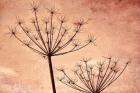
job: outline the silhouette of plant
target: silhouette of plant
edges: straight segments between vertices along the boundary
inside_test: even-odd
[[[110,57],[105,59],[107,59],[106,61],[96,62],[98,63],[93,65],[88,63],[90,61],[89,59],[85,59],[85,58],[80,61],[84,63],[82,64],[80,64],[76,65],[76,69],[72,71],[74,72],[74,76],[75,77],[79,79],[74,79],[68,75],[64,69],[65,68],[61,68],[57,70],[61,72],[61,74],[62,72],[64,76],[60,78],[59,79],[60,82],[74,89],[84,93],[100,93],[104,90],[119,78],[125,70],[128,65],[130,62],[129,60],[122,69],[122,71],[120,67],[118,67],[118,61],[120,60],[112,60],[114,59]]]
[[[19,25],[12,28],[9,28],[10,32],[10,37],[14,36],[15,38],[30,49],[39,54],[48,60],[49,67],[51,79],[53,91],[53,93],[56,93],[55,83],[53,71],[52,61],[52,57],[55,56],[63,55],[69,53],[77,51],[91,44],[95,44],[95,40],[97,40],[92,36],[90,35],[86,41],[84,42],[86,43],[80,43],[79,40],[76,39],[77,36],[81,30],[81,28],[89,21],[85,21],[82,19],[76,22],[74,22],[73,27],[68,29],[67,26],[67,22],[65,18],[66,17],[62,17],[57,20],[55,16],[56,16],[57,12],[56,9],[50,9],[49,12],[49,17],[43,20],[43,22],[38,21],[40,20],[38,14],[39,16],[39,8],[38,4],[33,3],[32,6],[32,13],[34,14],[34,18],[31,21],[32,26],[31,29],[29,24],[25,25],[25,22],[22,20],[18,18],[17,19],[17,24]],[[19,35],[17,34],[20,30],[21,31],[25,34],[26,37],[25,37],[19,33]],[[23,40],[26,39],[28,40]],[[71,47],[69,46],[72,45]]]

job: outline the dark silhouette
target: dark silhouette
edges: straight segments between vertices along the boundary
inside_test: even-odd
[[[73,24],[74,25],[73,28],[69,28],[69,30],[66,26],[66,22],[65,17],[62,17],[57,20],[54,16],[56,16],[56,12],[57,13],[55,9],[50,9],[49,12],[49,16],[48,20],[47,18],[43,20],[43,25],[42,25],[38,16],[39,7],[37,4],[33,4],[32,7],[32,11],[34,15],[34,17],[31,22],[33,27],[30,28],[30,25],[25,25],[24,21],[18,18],[17,19],[18,27],[10,28],[9,28],[11,36],[9,37],[13,36],[19,41],[30,49],[39,54],[45,58],[49,59],[48,60],[49,67],[51,79],[53,91],[53,93],[56,93],[55,83],[53,71],[52,61],[52,57],[55,56],[63,55],[69,53],[77,51],[87,46],[92,43],[95,44],[95,38],[91,36],[89,36],[85,43],[80,43],[76,38],[76,37],[79,33],[80,32],[83,25],[87,23],[87,21],[81,20],[78,21]],[[27,40],[24,41],[23,38],[25,38],[25,37],[17,33],[18,30],[24,32],[25,35]],[[72,44],[74,46],[69,46]],[[43,28],[44,26],[44,30]]]
[[[107,58],[107,61],[102,61],[97,63],[97,65],[93,64],[95,65],[88,64],[89,60],[90,59],[82,59],[83,64],[80,64],[76,65],[76,70],[73,70],[74,74],[74,76],[78,78],[78,80],[76,79],[71,78],[65,71],[63,68],[57,70],[61,72],[62,72],[64,76],[61,78],[59,78],[59,81],[64,84],[72,88],[84,93],[100,93],[104,90],[119,78],[125,70],[128,65],[130,61],[128,61],[124,67],[123,67],[121,71],[120,68],[118,66],[118,60],[114,60],[111,57]]]

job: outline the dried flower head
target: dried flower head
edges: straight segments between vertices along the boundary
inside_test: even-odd
[[[63,65],[62,67],[58,68],[57,67],[57,71],[59,71],[64,72],[65,70]]]
[[[24,22],[24,20],[18,17],[16,17],[17,23],[18,25],[22,25]]]
[[[91,43],[95,45],[96,38],[92,35],[89,35],[88,38],[87,43]]]
[[[32,12],[38,12],[39,6],[39,4],[35,2],[32,2],[31,4],[31,8]]]
[[[104,62],[100,62],[98,63],[99,69],[97,70],[93,69],[93,66],[91,66],[87,65],[88,60],[86,59],[82,59],[82,62],[84,62],[87,64],[83,64],[82,69],[80,64],[80,69],[76,70],[74,70],[75,76],[79,79],[75,81],[67,74],[69,73],[63,73],[65,77],[66,81],[62,83],[68,86],[81,92],[88,93],[100,93],[104,90],[119,78],[126,68],[126,67],[125,65],[123,69],[122,67],[122,71],[120,68],[115,66],[116,67],[110,67],[111,63],[114,61],[110,59],[112,58],[110,57],[106,57],[108,61],[108,63],[107,63],[103,61]],[[80,82],[75,82],[78,81]]]
[[[90,61],[92,59],[90,58],[83,58],[83,59],[79,61],[86,63]]]
[[[57,13],[57,9],[56,8],[52,8],[48,9],[47,7],[47,9],[51,15],[53,15]]]
[[[14,28],[8,27],[10,32],[6,34],[10,34],[10,37],[14,36],[14,38],[17,34],[17,30],[15,26]]]
[[[74,22],[74,25],[79,26],[83,26],[81,25],[87,24],[88,21],[86,21],[83,19],[78,20],[80,21]]]

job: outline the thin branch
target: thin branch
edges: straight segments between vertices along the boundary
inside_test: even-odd
[[[76,73],[75,72],[76,75],[83,84],[84,85],[88,88],[87,84],[84,77],[81,76],[83,75]]]
[[[61,48],[56,50],[54,53],[55,53],[63,49],[69,45],[73,40],[79,31],[81,27],[81,26],[82,25],[78,26],[77,30],[76,30],[74,35],[64,44],[63,44]],[[61,41],[59,39],[59,42],[56,47],[60,44]]]
[[[84,82],[86,87],[91,91],[92,90],[88,87],[90,86],[88,83],[84,74],[84,70],[83,72],[82,67],[80,67],[81,75],[81,79],[83,77]]]
[[[108,80],[105,85],[102,86],[99,91],[102,91],[106,88],[111,84],[113,79],[115,78],[116,74],[117,73],[113,73],[112,75]],[[107,84],[108,83],[110,84]]]
[[[112,58],[111,57],[107,59],[109,59],[109,62],[105,72],[101,81],[98,87],[100,87],[103,81],[104,80],[107,73],[110,66],[111,60]]]
[[[59,51],[60,51],[61,48],[62,50],[62,46],[58,47],[62,41],[62,40],[66,34],[67,30],[68,29],[65,29],[60,38],[53,49],[52,53],[54,54],[55,53]]]
[[[102,87],[105,85],[105,83],[108,83],[108,82],[111,78],[110,78],[110,75],[112,77],[111,75],[113,71],[111,69],[110,71],[106,77],[103,82],[100,82],[100,86],[97,87],[97,90],[101,90]],[[109,78],[110,78],[110,79]],[[109,80],[108,80],[109,79]]]
[[[14,36],[15,38],[23,44],[25,45],[32,50],[37,53],[42,54],[40,55],[44,55],[46,54],[42,52],[38,50],[37,50],[34,48],[24,43],[20,38],[15,35]]]
[[[26,35],[26,37],[27,35],[29,39],[34,43],[36,44],[34,45],[37,45],[40,49],[46,53],[47,52],[43,49],[45,48],[41,48],[43,47],[37,43],[29,34],[28,32],[27,34],[27,32],[22,25],[18,25],[22,28],[22,30]]]
[[[62,81],[61,80],[62,83],[72,88],[85,93],[86,91],[80,89],[76,87],[70,85]]]
[[[60,23],[60,28],[59,28],[57,36],[53,46],[52,50],[53,52],[57,44],[58,38],[59,40],[61,30],[63,25],[63,22]]]
[[[66,52],[59,53],[57,54],[52,55],[54,56],[63,55],[68,53],[77,51],[85,47],[91,43],[88,43],[76,49],[72,49]]]
[[[48,29],[48,22],[45,22],[46,26],[45,24],[46,28],[45,26],[46,34],[47,42],[48,52],[51,50],[49,46],[50,46],[50,42]]]
[[[87,62],[84,62],[86,66],[86,70],[89,81],[89,87],[91,91],[94,91],[90,77],[89,73],[88,68]]]
[[[36,30],[41,40],[41,41],[45,48],[47,53],[48,53],[48,50],[45,43],[41,33],[38,20],[37,13],[36,11],[34,12],[36,24],[37,27]]]
[[[70,81],[74,83],[74,85],[75,85],[79,88],[85,91],[89,91],[85,89],[75,83],[74,82],[64,71],[63,73]]]

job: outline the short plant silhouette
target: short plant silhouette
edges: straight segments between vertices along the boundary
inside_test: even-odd
[[[118,60],[114,60],[110,57],[106,59],[108,60],[106,61],[98,62],[97,65],[93,64],[95,65],[88,64],[89,60],[90,59],[82,59],[83,64],[80,64],[76,65],[76,69],[72,71],[74,72],[74,78],[72,78],[68,75],[64,69],[65,68],[61,68],[57,70],[61,72],[62,72],[64,76],[60,78],[59,79],[60,82],[72,88],[84,93],[100,93],[104,90],[119,78],[125,70],[129,63],[129,61],[127,62],[126,63],[124,67],[123,66],[122,71],[118,66]],[[77,78],[79,79],[75,79],[75,77]]]
[[[18,18],[17,22],[18,26],[19,27],[9,28],[11,32],[10,31],[11,36],[13,36],[24,45],[28,47],[30,49],[39,54],[48,60],[49,67],[51,79],[53,91],[53,93],[56,93],[55,81],[54,78],[52,62],[52,57],[55,56],[63,55],[69,53],[77,51],[87,46],[92,43],[95,44],[95,39],[93,36],[89,35],[87,41],[86,39],[85,43],[80,43],[76,38],[77,36],[80,32],[83,25],[87,23],[87,21],[81,20],[78,21],[73,24],[73,28],[69,28],[66,26],[67,22],[65,19],[65,17],[58,18],[58,19],[55,17],[57,13],[56,9],[50,9],[49,12],[49,17],[43,20],[42,24],[40,21],[40,20],[38,12],[39,12],[39,7],[37,4],[33,3],[32,6],[32,11],[34,15],[34,17],[31,22],[32,24],[32,28],[29,24],[25,25],[24,21]],[[25,37],[19,33],[19,36],[18,34],[18,30],[23,32],[24,33],[26,37]],[[70,46],[71,45],[73,46]]]

